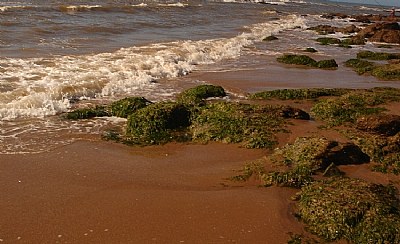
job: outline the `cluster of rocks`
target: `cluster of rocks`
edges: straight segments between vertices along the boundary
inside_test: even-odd
[[[309,29],[314,30],[321,34],[332,34],[337,32],[341,32],[347,34],[351,34],[356,33],[356,35],[352,36],[351,39],[358,40],[367,40],[373,42],[380,42],[387,43],[400,44],[400,25],[397,23],[400,21],[400,17],[394,17],[378,15],[364,15],[350,16],[343,14],[327,14],[320,17],[331,19],[336,18],[351,18],[353,22],[367,23],[369,24],[361,28],[358,27],[353,24],[345,27],[335,27],[327,25],[319,25],[315,27]]]

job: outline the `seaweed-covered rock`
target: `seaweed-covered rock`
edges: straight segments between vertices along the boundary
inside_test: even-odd
[[[178,103],[168,102],[162,102],[153,104],[138,110],[129,116],[128,119],[126,131],[126,136],[130,142],[140,144],[158,144],[170,141],[174,138],[174,132],[180,129],[184,129],[188,127],[190,123],[190,113],[186,106]]]
[[[194,141],[204,142],[213,141],[219,141],[227,143],[241,143],[248,148],[270,148],[277,143],[274,134],[275,132],[282,131],[283,127],[284,121],[279,115],[280,111],[280,107],[265,106],[236,103],[218,102],[214,102],[200,108],[198,113],[193,116],[191,128],[192,136]]]
[[[369,162],[369,158],[359,147],[352,143],[340,143],[328,140],[322,137],[300,137],[292,144],[288,144],[281,148],[277,148],[271,156],[271,160],[276,163],[287,166],[285,170],[273,171],[265,174],[262,178],[264,185],[278,184],[282,186],[299,187],[309,184],[313,181],[313,175],[320,171],[325,176],[337,175],[342,173],[335,166],[350,164],[360,164]]]
[[[355,37],[348,38],[341,40],[340,46],[341,45],[343,46],[348,45],[365,45],[365,39],[361,38],[355,36]]]
[[[311,67],[319,68],[324,69],[331,69],[339,67],[334,59],[317,61],[306,55],[286,54],[282,56],[277,58],[277,61],[283,63],[288,64],[303,65]]]
[[[380,60],[385,60],[400,59],[400,53],[389,53],[379,52],[365,51],[361,51],[357,54],[357,58],[360,59]]]
[[[328,241],[332,241],[341,239],[345,239],[353,243],[400,243],[400,216],[399,201],[396,196],[397,190],[393,187],[368,183],[359,179],[341,178],[333,178],[323,181],[317,181],[302,188],[302,190],[298,195],[298,215],[303,222],[307,224],[307,230]]]
[[[400,80],[400,64],[386,64],[388,65],[383,65],[377,66],[373,69],[371,74],[379,79],[384,80]]]
[[[111,115],[118,117],[126,118],[137,110],[145,107],[152,103],[143,97],[128,97],[114,102],[109,106]]]
[[[321,38],[317,38],[316,41],[320,43],[322,45],[341,44],[341,40],[337,38],[327,37],[323,37]]]
[[[316,67],[320,68],[321,69],[335,69],[339,66],[338,65],[334,59],[331,59],[327,60],[322,60],[317,62]]]
[[[67,113],[65,116],[66,119],[76,120],[81,119],[88,119],[96,117],[102,117],[110,115],[107,112],[105,107],[103,106],[97,106],[93,108],[87,108],[77,109],[73,111]]]
[[[330,98],[319,101],[313,106],[311,110],[311,114],[316,118],[324,121],[330,126],[334,126],[341,125],[345,123],[355,123],[359,117],[371,114],[375,114],[380,112],[385,109],[377,107],[375,105],[383,103],[383,101],[377,93],[370,91],[366,91],[362,92],[358,91],[354,91],[356,92],[349,93],[337,98]]]
[[[277,61],[282,63],[289,64],[304,65],[308,66],[315,67],[317,63],[317,61],[306,55],[305,55],[286,54],[282,56],[277,58]]]
[[[350,59],[345,62],[345,66],[353,68],[359,75],[366,74],[370,74],[375,67],[375,64],[371,62],[359,59]]]
[[[179,94],[177,98],[177,101],[181,103],[188,104],[197,104],[204,100],[205,99],[212,97],[222,97],[226,96],[226,93],[224,89],[220,86],[210,85],[206,84],[204,85],[200,85],[196,87],[188,89]]]
[[[400,116],[396,115],[388,114],[379,114],[375,115],[363,116],[357,119],[357,129],[364,131],[371,132],[383,135],[390,136],[391,136],[395,135],[400,132]]]
[[[328,88],[304,88],[302,89],[282,89],[267,91],[258,92],[250,96],[250,98],[255,99],[267,99],[274,98],[284,100],[294,100],[311,99],[315,99],[320,97],[329,96],[340,96],[351,91],[350,89],[338,88],[334,89]]]

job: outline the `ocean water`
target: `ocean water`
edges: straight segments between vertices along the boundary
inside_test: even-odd
[[[177,1],[94,0],[90,1],[35,0],[25,1],[0,0],[0,153],[38,153],[83,138],[89,139],[100,134],[107,128],[120,124],[121,120],[114,118],[105,118],[88,121],[65,121],[59,115],[76,107],[99,103],[107,103],[128,96],[143,96],[154,101],[171,99],[184,87],[175,81],[194,72],[213,72],[217,70],[243,68],[258,57],[267,55],[276,56],[308,44],[309,37],[316,34],[305,30],[317,24],[349,25],[349,20],[329,20],[320,18],[320,14],[336,12],[351,14],[387,14],[385,6],[357,5],[325,1],[279,0],[258,2],[229,0],[223,1],[197,0]],[[262,39],[267,36],[279,33],[285,37],[277,44],[263,44]],[[199,83],[203,81],[193,80],[188,82]]]

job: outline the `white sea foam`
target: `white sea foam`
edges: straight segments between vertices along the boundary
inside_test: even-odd
[[[224,59],[236,58],[240,55],[243,48],[261,40],[266,36],[277,33],[281,30],[296,27],[305,27],[305,22],[303,18],[292,15],[282,19],[254,25],[249,27],[249,31],[231,38],[227,38],[193,41],[189,40],[175,42],[154,44],[141,47],[124,48],[112,53],[102,53],[93,55],[71,56],[64,56],[49,58],[28,58],[24,59],[6,58],[0,60],[0,69],[3,73],[0,77],[0,84],[5,83],[10,84],[8,90],[0,93],[0,120],[10,120],[20,117],[44,117],[68,110],[71,99],[109,97],[129,95],[145,95],[150,94],[157,90],[158,84],[153,82],[163,78],[171,78],[185,75],[196,69],[196,65],[216,63]],[[166,93],[171,91],[162,91]]]
[[[17,9],[22,9],[27,7],[29,6],[18,5],[15,5],[11,6],[0,6],[0,11],[3,12],[10,10]]]

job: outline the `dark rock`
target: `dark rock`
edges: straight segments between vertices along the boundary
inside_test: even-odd
[[[305,120],[310,120],[310,115],[306,112],[302,110],[297,108],[290,107],[286,106],[288,107],[283,107],[281,111],[280,112],[280,116],[284,118],[291,118]]]
[[[342,165],[361,164],[370,162],[370,157],[366,154],[356,145],[352,143],[337,143],[336,145],[332,144],[333,147],[329,148],[325,153],[321,155],[322,163],[321,167],[324,169],[333,163],[336,165]]]
[[[275,36],[271,35],[271,36],[266,37],[262,40],[265,41],[271,41],[279,39]]]
[[[388,114],[380,114],[376,115],[373,115],[360,117],[357,121],[357,129],[364,131],[380,134],[380,135],[391,136],[395,135],[400,132],[400,116],[396,115]]]

